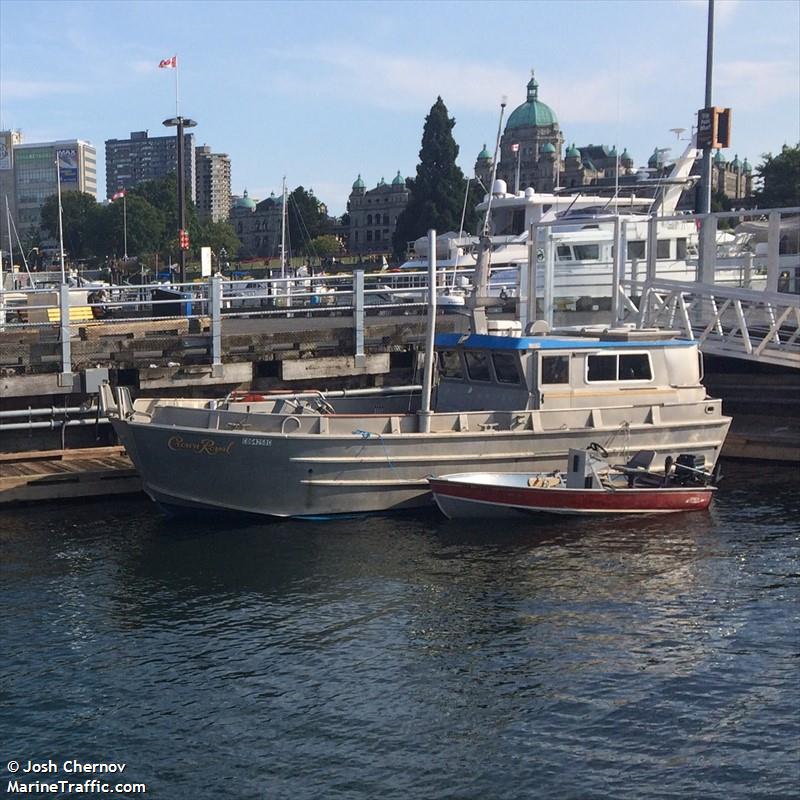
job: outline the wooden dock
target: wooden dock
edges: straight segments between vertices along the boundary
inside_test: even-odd
[[[128,494],[141,492],[141,482],[135,469],[121,446],[67,450],[59,450],[0,453],[0,505],[12,503]]]

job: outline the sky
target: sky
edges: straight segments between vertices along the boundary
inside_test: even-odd
[[[639,167],[657,147],[671,147],[674,157],[684,148],[671,128],[691,128],[705,95],[707,0],[566,0],[491,2],[389,0],[366,2],[249,2],[204,0],[173,2],[0,0],[0,129],[20,128],[26,143],[74,138],[88,140],[98,149],[98,199],[105,196],[104,142],[142,129],[163,136],[162,120],[175,114],[175,73],[157,67],[160,59],[178,55],[181,113],[196,120],[196,141],[232,158],[232,192],[260,199],[279,191],[284,174],[289,187],[311,187],[332,213],[341,214],[359,172],[369,188],[397,174],[415,175],[425,115],[440,94],[456,124],[452,132],[460,148],[458,163],[469,176],[484,142],[493,150],[502,98],[507,96],[507,114],[523,101],[532,68],[539,83],[539,98],[554,110],[567,143],[616,145],[628,149]],[[732,108],[732,145],[725,155],[760,163],[763,154],[800,142],[800,2],[796,0],[716,0],[712,104]]]

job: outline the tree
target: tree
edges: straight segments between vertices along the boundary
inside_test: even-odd
[[[127,252],[130,257],[147,255],[158,251],[164,236],[164,216],[146,200],[132,193],[123,201],[118,200],[105,208],[102,221],[105,235],[98,247],[98,254],[121,257],[124,253],[125,217],[127,215]]]
[[[421,236],[431,227],[440,232],[459,229],[466,181],[463,172],[456,164],[459,148],[452,135],[455,119],[449,118],[447,109],[441,97],[438,97],[425,120],[416,178],[407,180],[410,196],[409,204],[398,218],[393,241],[395,252],[399,255],[405,251],[406,243]],[[474,204],[469,204],[465,227],[473,229],[475,217]]]
[[[177,252],[178,213],[177,208],[177,182],[176,173],[172,172],[163,178],[147,181],[130,190],[128,197],[138,196],[144,199],[163,216],[163,233],[159,245],[159,250],[171,250],[174,256]],[[190,235],[190,242],[194,242],[199,234],[200,227],[194,203],[189,199],[190,195],[188,189],[186,193],[185,216],[185,226]]]
[[[313,194],[313,189],[305,190],[303,186],[299,186],[288,195],[287,216],[289,239],[295,251],[308,253],[311,240],[326,233],[330,230],[331,225],[325,212],[324,204]]]
[[[62,224],[65,251],[73,258],[80,259],[94,255],[94,237],[97,226],[97,218],[100,207],[92,195],[77,191],[64,191],[62,195]],[[42,226],[52,238],[59,239],[58,200],[57,195],[52,195],[44,201],[41,212]]]
[[[800,205],[800,143],[792,147],[784,145],[780,154],[774,157],[769,153],[763,155],[764,162],[756,167],[756,172],[762,181],[762,188],[755,193],[756,208],[767,208],[792,207]]]
[[[207,221],[199,226],[199,230],[193,243],[198,253],[200,247],[209,246],[213,252],[218,258],[223,248],[229,257],[235,256],[239,250],[240,246],[239,240],[232,225],[226,221],[215,222]]]
[[[307,253],[322,259],[337,256],[342,252],[342,244],[336,236],[330,234],[326,234],[314,238],[309,244]]]

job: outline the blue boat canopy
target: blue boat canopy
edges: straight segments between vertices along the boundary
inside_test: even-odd
[[[446,348],[461,347],[469,349],[514,350],[584,350],[633,348],[637,349],[665,347],[684,347],[692,345],[691,341],[676,339],[623,341],[601,340],[591,338],[542,336],[530,337],[519,337],[477,334],[442,333],[435,336],[435,344],[436,348]]]

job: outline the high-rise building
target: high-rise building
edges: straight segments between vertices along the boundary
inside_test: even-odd
[[[196,164],[196,203],[198,214],[201,219],[210,220],[216,222],[226,220],[229,215],[231,200],[231,167],[229,155],[220,153],[212,153],[207,144],[196,148],[195,152]]]
[[[177,170],[177,139],[175,135],[150,137],[148,131],[132,132],[129,139],[110,139],[105,142],[106,156],[106,193],[109,198],[120,188],[132,188],[146,181],[164,178]],[[184,180],[187,187],[188,196],[195,201],[195,154],[194,133],[184,133]]]
[[[58,192],[56,157],[59,162],[61,191],[81,191],[96,197],[97,188],[96,167],[96,150],[90,143],[76,139],[61,140],[50,142],[25,144],[19,131],[0,131],[0,192],[9,198],[9,208],[21,240],[40,227],[42,206],[47,199]],[[7,250],[7,233],[3,241]]]

